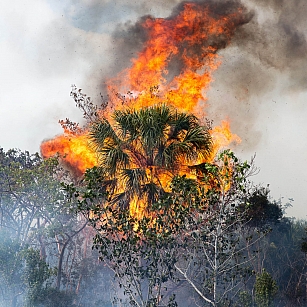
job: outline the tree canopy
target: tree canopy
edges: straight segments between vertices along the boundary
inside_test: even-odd
[[[144,214],[148,206],[158,201],[159,197],[168,189],[168,184],[175,174],[188,171],[188,166],[207,159],[211,155],[212,142],[207,126],[201,125],[196,117],[191,114],[181,113],[165,105],[160,105],[137,110],[115,111],[112,117],[112,121],[101,119],[95,122],[90,129],[91,144],[98,153],[99,161],[99,168],[103,181],[102,185],[108,193],[108,199],[110,203],[116,203],[125,208],[129,208],[135,214]]]

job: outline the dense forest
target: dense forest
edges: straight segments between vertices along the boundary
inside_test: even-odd
[[[98,154],[98,164],[81,175],[71,172],[60,155],[44,160],[40,155],[13,149],[0,152],[0,305],[37,307],[64,306],[140,306],[144,307],[173,306],[231,306],[236,307],[307,306],[307,256],[306,221],[292,219],[285,216],[287,204],[271,199],[268,188],[254,185],[250,178],[257,170],[254,161],[240,161],[231,150],[221,150],[212,158],[212,142],[207,124],[202,126],[194,115],[178,112],[164,104],[138,110],[114,111],[112,122],[98,117],[90,124],[89,137],[92,149]]]

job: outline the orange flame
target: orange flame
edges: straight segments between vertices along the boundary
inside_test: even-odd
[[[238,25],[245,22],[242,8],[238,8],[236,12],[221,14],[212,11],[210,5],[203,3],[185,3],[178,15],[171,18],[156,18],[148,17],[140,23],[148,37],[143,49],[139,54],[137,59],[132,59],[132,67],[119,74],[119,76],[109,82],[109,88],[118,92],[130,90],[141,93],[137,100],[127,101],[128,105],[138,108],[152,105],[156,102],[145,94],[150,88],[160,85],[160,98],[182,111],[192,112],[200,100],[206,100],[204,92],[208,87],[212,79],[210,74],[219,67],[220,62],[217,53],[218,49],[223,48],[229,43]],[[121,106],[115,103],[116,109]]]
[[[60,154],[60,157],[66,166],[67,166],[74,172],[77,177],[84,173],[86,169],[97,165],[97,158],[96,153],[92,151],[88,145],[88,139],[86,134],[80,135],[67,134],[58,136],[51,140],[46,141],[41,144],[41,153],[44,158],[48,158],[57,155],[55,154]]]
[[[248,21],[242,7],[237,7],[235,11],[224,9],[222,13],[212,9],[212,2],[206,3],[184,3],[178,14],[165,19],[149,17],[142,20],[141,25],[147,37],[142,51],[133,59],[131,68],[123,71],[115,78],[108,81],[109,97],[112,97],[104,115],[109,119],[112,110],[128,107],[138,108],[151,106],[162,102],[170,105],[181,111],[196,112],[198,103],[206,101],[205,89],[207,90],[212,80],[212,72],[218,68],[221,60],[217,53],[220,48],[225,48],[229,43],[237,27]],[[42,155],[46,158],[59,153],[65,163],[75,170],[76,174],[81,175],[86,169],[98,164],[95,153],[89,148],[86,134],[74,135],[70,133],[45,142],[41,146]],[[211,161],[221,148],[226,147],[232,142],[240,142],[239,137],[231,133],[228,121],[223,121],[221,126],[213,128],[211,132],[214,142],[214,148]],[[125,93],[129,91],[133,91],[133,97],[128,95],[127,99],[119,99],[117,93]],[[159,178],[165,188],[168,184],[169,178],[161,174]],[[131,210],[137,212],[142,205],[135,202],[131,205]],[[205,110],[200,110],[196,115],[200,118],[205,115]],[[187,171],[183,169],[178,173],[182,174]],[[196,177],[192,173],[188,176]]]
[[[216,155],[220,149],[221,150],[222,148],[226,148],[231,144],[240,144],[241,140],[239,136],[235,134],[232,134],[230,128],[230,124],[229,122],[225,120],[221,122],[221,126],[217,126],[213,128],[210,132],[211,135],[213,140],[213,149],[211,157],[212,161]]]

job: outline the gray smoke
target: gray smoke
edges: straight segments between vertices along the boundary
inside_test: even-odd
[[[306,17],[307,9],[307,4],[302,1],[295,0],[291,1],[261,1],[257,1],[257,5],[262,5],[267,13],[266,19],[262,22],[255,19],[246,27],[239,30],[235,43],[242,48],[249,51],[249,55],[254,58],[259,58],[263,66],[274,68],[280,72],[288,74],[290,82],[285,89],[306,89],[307,81],[306,69],[307,67],[307,44],[306,37],[307,21]]]
[[[74,26],[82,29],[88,32],[93,32],[106,33],[110,35],[110,43],[106,47],[107,51],[100,63],[97,59],[93,59],[95,70],[90,70],[87,79],[93,83],[91,87],[105,94],[105,82],[109,79],[114,77],[121,71],[131,65],[131,59],[137,57],[137,55],[142,49],[147,37],[145,32],[141,25],[142,21],[147,18],[174,18],[183,8],[184,3],[176,0],[172,1],[143,1],[133,2],[124,0],[111,2],[109,1],[90,1],[80,0],[72,7],[71,3],[67,3],[67,11]],[[202,5],[210,6],[210,12],[215,18],[235,11],[243,6],[240,1],[233,1],[221,0],[219,1],[208,0],[204,1],[194,1]],[[220,49],[226,47],[226,39],[221,36],[210,42],[200,42],[198,49],[209,44],[216,46]],[[180,71],[180,61],[173,59],[169,67],[171,77]],[[238,19],[234,21],[237,25],[246,23],[251,19],[252,15],[245,11]],[[198,56],[196,49],[191,51],[196,56]]]
[[[142,26],[143,22],[147,19],[155,20],[155,16],[145,15],[138,20],[135,24],[128,22],[119,26],[117,30],[113,33],[114,51],[117,56],[112,66],[112,71],[116,73],[129,66],[132,57],[137,57],[137,52],[142,49],[147,39],[147,33]],[[228,43],[228,38],[224,35],[212,35],[209,40],[203,41],[199,40],[192,48],[187,46],[187,42],[183,39],[179,45],[178,55],[173,55],[167,68],[168,72],[168,78],[172,79],[175,75],[179,74],[184,64],[182,62],[183,54],[190,58],[197,58],[201,63],[204,50],[210,46],[218,50],[225,48]],[[252,19],[252,14],[246,10],[238,1],[217,1],[207,0],[205,1],[196,1],[200,6],[205,8],[209,7],[209,13],[214,20],[219,20],[225,16],[237,12],[240,8],[244,11],[239,14],[228,23],[225,27],[229,32],[243,24],[247,23]],[[187,2],[183,2],[174,7],[171,14],[165,19],[175,19],[184,9],[184,4]],[[196,22],[200,33],[205,35],[207,31],[208,23],[205,19],[201,20],[197,19]],[[180,28],[177,35],[181,35],[183,30],[186,38],[193,35],[196,30],[193,28]],[[167,32],[165,36],[167,37]]]
[[[222,40],[216,42],[220,48],[218,52],[221,56],[222,64],[214,74],[214,80],[208,93],[207,110],[208,117],[213,119],[217,125],[220,120],[228,117],[231,122],[233,132],[237,133],[243,140],[244,147],[254,150],[261,138],[262,131],[259,127],[260,115],[260,109],[266,108],[269,117],[272,100],[270,95],[283,80],[282,89],[285,94],[293,91],[298,92],[305,90],[307,83],[307,44],[306,39],[307,19],[307,2],[300,0],[262,0],[226,1],[203,0],[197,2],[210,6],[212,14],[221,15],[245,6],[245,19],[237,29],[229,46]],[[97,95],[105,92],[105,81],[115,76],[125,68],[131,66],[131,59],[137,57],[138,52],[142,50],[146,38],[146,34],[140,25],[143,19],[149,15],[153,18],[173,18],[182,8],[183,2],[175,1],[130,1],[126,0],[110,1],[79,0],[67,3],[67,11],[74,25],[88,33],[104,33],[110,35],[110,40],[103,42],[105,53],[92,58],[93,63],[92,68],[88,70],[87,80],[90,85],[85,85],[92,90],[91,95]],[[173,60],[169,67],[171,76],[178,74],[180,70],[180,61]]]
[[[251,150],[255,149],[261,138],[263,131],[260,122],[264,124],[267,118],[273,117],[272,106],[276,99],[273,94],[277,86],[279,93],[287,94],[306,90],[307,84],[307,46],[306,37],[307,21],[305,17],[307,13],[307,5],[302,1],[251,1],[245,0],[244,5],[255,12],[254,18],[247,24],[238,28],[230,46],[221,53],[223,57],[222,64],[214,75],[215,80],[209,93],[209,117],[214,118],[217,122],[227,116],[231,119],[233,130],[243,139],[242,146]],[[267,115],[263,119],[263,112]]]

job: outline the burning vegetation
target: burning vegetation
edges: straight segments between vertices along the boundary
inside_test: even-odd
[[[57,157],[40,161],[38,155],[32,163],[17,164],[25,159],[31,161],[31,157],[16,152],[6,154],[2,152],[1,167],[3,182],[3,202],[7,201],[7,208],[2,204],[1,227],[6,218],[15,227],[16,222],[11,220],[11,197],[16,205],[13,212],[23,228],[25,216],[29,216],[26,231],[33,230],[33,246],[40,246],[40,253],[29,250],[26,266],[42,263],[45,274],[41,284],[28,278],[29,298],[41,306],[50,296],[52,307],[60,295],[68,301],[63,306],[76,306],[83,279],[86,289],[90,275],[97,284],[97,256],[105,262],[100,275],[105,279],[105,266],[111,269],[117,279],[116,297],[109,305],[126,304],[143,307],[179,306],[271,306],[277,293],[276,281],[265,271],[264,266],[271,266],[273,274],[284,274],[284,267],[292,268],[296,279],[290,288],[287,275],[281,302],[288,291],[295,289],[301,299],[303,274],[298,274],[302,269],[293,269],[292,263],[288,263],[288,254],[283,253],[284,241],[292,238],[290,221],[284,220],[281,204],[269,200],[269,190],[253,186],[249,179],[255,172],[254,164],[240,161],[231,150],[221,150],[241,141],[239,137],[231,132],[229,119],[216,126],[206,119],[206,92],[212,80],[212,74],[222,62],[217,52],[229,44],[237,29],[251,20],[251,14],[237,1],[206,1],[184,2],[176,7],[169,18],[142,17],[133,30],[142,37],[143,45],[137,57],[131,59],[131,66],[106,81],[107,99],[99,106],[74,86],[71,95],[87,121],[82,128],[68,119],[60,121],[65,133],[41,144],[41,152],[44,158]],[[49,191],[59,191],[55,198],[48,200],[44,189],[37,194],[31,191],[28,203],[24,201],[24,183],[35,187],[42,181],[44,187],[50,185]],[[48,245],[57,244],[57,254],[53,257],[58,260],[55,288],[50,287],[53,272],[47,264]],[[262,238],[269,235],[272,226],[285,235],[284,239],[262,242]],[[58,158],[77,178],[82,177],[81,185],[69,177],[68,172],[58,167]],[[38,173],[32,177],[25,168],[25,179],[20,181],[20,170],[28,164]],[[96,295],[102,289],[95,284],[96,294],[87,295],[98,304],[104,304]],[[11,192],[11,173],[17,178],[15,187],[21,196]],[[90,254],[87,243],[94,236],[93,246],[100,254]],[[301,258],[299,268],[306,268],[306,260]],[[287,264],[280,270],[279,257]],[[55,178],[56,172],[62,181],[61,185]],[[50,175],[45,169],[51,162]],[[273,249],[279,250],[273,257]],[[84,297],[83,307],[88,303]],[[50,226],[50,231],[41,231]],[[291,243],[297,248],[297,241]],[[306,250],[304,243],[301,250]],[[7,259],[13,258],[9,253]]]
[[[189,166],[210,159],[212,145],[207,126],[201,126],[197,118],[191,114],[180,113],[164,105],[139,109],[138,111],[131,110],[115,111],[113,115],[114,127],[106,120],[95,123],[90,127],[90,139],[99,157],[99,169],[104,180],[103,185],[108,192],[109,198],[109,203],[119,203],[121,207],[128,208],[133,216],[140,218],[147,212],[147,208],[157,202],[162,195],[169,189],[169,183],[175,175],[182,174],[189,176],[194,176]]]
[[[138,109],[164,104],[175,108],[180,112],[193,112],[196,116],[204,121],[206,101],[205,91],[209,86],[212,79],[211,73],[218,68],[221,59],[216,52],[228,45],[237,28],[250,20],[251,16],[242,5],[231,1],[223,4],[210,1],[203,2],[185,2],[179,5],[168,18],[155,18],[148,16],[141,19],[136,26],[139,34],[145,37],[143,47],[136,58],[131,59],[132,66],[124,70],[115,77],[107,80],[108,102],[101,107],[93,110],[99,120],[112,119],[113,110]],[[88,130],[93,122],[91,115],[86,126],[83,130],[66,130],[64,134],[44,142],[41,146],[41,154],[46,158],[58,153],[64,163],[78,175],[84,173],[85,169],[97,165],[97,156],[88,144]],[[234,141],[239,142],[239,137],[231,133],[229,122],[225,121],[221,126],[212,128],[211,133],[214,142],[213,153],[215,154],[223,147]]]

